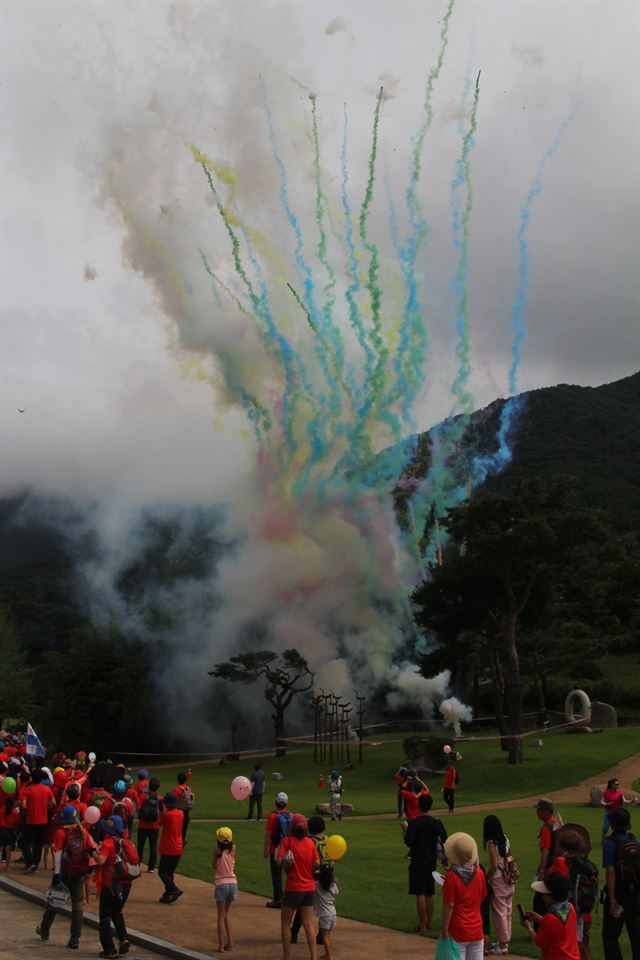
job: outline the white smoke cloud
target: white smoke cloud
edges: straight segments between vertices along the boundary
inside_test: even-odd
[[[457,736],[461,736],[461,722],[470,722],[473,718],[473,713],[470,707],[462,703],[455,697],[450,697],[439,704],[438,708],[443,717],[446,726],[451,726]]]

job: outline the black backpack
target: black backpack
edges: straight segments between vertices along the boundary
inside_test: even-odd
[[[627,841],[616,837],[612,837],[616,846],[615,872],[616,876],[616,897],[636,897],[640,900],[640,842],[629,832]]]
[[[151,792],[144,800],[139,812],[139,820],[145,823],[155,823],[159,816],[160,812],[160,806],[159,801],[156,795]]]
[[[594,910],[597,900],[599,871],[597,867],[591,860],[579,855],[573,855],[566,858],[569,866],[571,887],[568,899],[574,906],[578,914],[585,914],[590,913]]]

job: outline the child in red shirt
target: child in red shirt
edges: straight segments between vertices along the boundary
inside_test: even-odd
[[[543,897],[546,908],[544,916],[532,911],[527,913],[525,919],[522,923],[532,940],[541,949],[541,960],[580,960],[578,941],[576,912],[573,906],[568,900],[570,881],[559,873],[547,875],[544,881],[537,881],[532,884],[532,889]],[[533,927],[533,922],[538,924],[537,934]]]

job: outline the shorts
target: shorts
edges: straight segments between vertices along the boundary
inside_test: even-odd
[[[318,921],[319,929],[324,931],[331,932],[335,928],[337,919],[335,914],[330,914],[328,915],[324,914],[318,916]]]
[[[283,895],[282,902],[283,906],[297,909],[303,907],[312,907],[314,903],[314,891],[285,891]]]
[[[235,901],[237,897],[237,890],[238,888],[237,883],[227,883],[225,884],[219,884],[215,886],[215,893],[214,897],[216,902],[222,902],[231,903]]]
[[[422,862],[411,862],[409,866],[409,894],[416,896],[433,896],[435,891],[435,882],[432,873],[436,866]]]
[[[9,828],[0,828],[0,847],[8,847],[12,850],[15,849],[16,837],[15,831]]]

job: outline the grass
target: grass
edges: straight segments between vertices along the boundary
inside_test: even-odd
[[[640,748],[638,728],[622,728],[591,736],[568,735],[558,732],[544,735],[542,748],[534,748],[526,740],[524,765],[508,766],[496,740],[463,741],[457,745],[464,758],[459,764],[461,780],[457,803],[470,804],[545,794],[593,777]],[[414,898],[408,896],[406,852],[397,820],[364,821],[346,818],[331,832],[338,832],[346,838],[349,850],[337,869],[340,891],[338,915],[408,931],[416,922]],[[247,757],[241,763],[224,765],[200,764],[193,768],[193,785],[197,800],[187,848],[180,865],[180,872],[211,883],[211,851],[216,826],[230,823],[238,846],[238,876],[241,889],[267,898],[271,896],[269,868],[262,855],[264,824],[244,821],[247,805],[233,800],[228,789],[232,777],[252,770],[253,758]],[[363,765],[345,773],[345,801],[353,802],[356,814],[388,813],[395,811],[395,783],[392,776],[403,759],[402,734],[384,737],[367,746]],[[268,780],[265,814],[277,789],[285,789],[290,796],[292,809],[310,814],[317,803],[328,796],[317,787],[319,768],[314,765],[309,751],[299,751],[280,759],[261,758]],[[506,809],[499,813],[521,868],[521,878],[515,900],[529,906],[533,897],[529,886],[538,860],[537,836],[539,825],[532,807]],[[581,805],[565,805],[561,809],[565,822],[574,821],[587,826],[595,843],[592,859],[599,865],[600,810]],[[481,838],[484,812],[443,814],[449,834],[459,829]],[[516,921],[513,927],[512,950],[531,958],[539,955]],[[601,913],[596,913],[592,934],[592,960],[603,959],[600,935]],[[179,766],[151,770],[161,778],[161,791],[172,787]],[[428,779],[439,808],[441,778],[434,776]],[[436,893],[434,923],[438,926],[440,915],[440,898]],[[270,777],[277,770],[286,778],[276,782]],[[213,823],[197,822],[212,818]]]
[[[520,766],[508,766],[497,740],[462,741],[457,745],[464,758],[458,765],[461,780],[458,795],[458,803],[470,804],[503,800],[545,793],[573,785],[604,770],[639,749],[640,741],[637,727],[613,729],[593,736],[568,735],[560,732],[544,735],[542,748],[532,748],[530,739],[525,740],[525,762]],[[381,739],[366,747],[363,766],[344,773],[345,801],[353,804],[355,814],[370,815],[394,811],[395,785],[393,775],[404,758],[402,747],[403,734],[397,734],[393,739]],[[260,758],[267,777],[267,797],[269,801],[278,789],[284,789],[290,796],[294,809],[309,812],[318,802],[327,800],[327,793],[318,789],[319,767],[314,766],[310,751],[299,751],[282,758]],[[193,785],[197,798],[195,817],[202,818],[238,819],[246,814],[246,805],[233,801],[228,786],[235,775],[249,774],[253,766],[253,758],[247,757],[242,761],[221,767],[216,764],[199,764],[193,768]],[[174,786],[180,766],[151,769],[161,780],[161,791]],[[442,778],[435,775],[428,781],[439,806]],[[276,782],[270,778],[275,770],[280,772],[285,780]],[[324,767],[325,780],[331,766]]]
[[[339,915],[404,931],[409,930],[416,923],[415,898],[408,896],[406,848],[402,841],[400,827],[397,821],[360,821],[347,819],[336,825],[329,824],[328,833],[338,832],[347,840],[348,852],[336,867],[340,894],[337,904]],[[514,900],[530,908],[533,895],[529,887],[538,862],[537,836],[540,826],[532,807],[498,810],[522,874]],[[272,897],[268,864],[262,856],[263,824],[243,821],[232,826],[238,847],[237,872],[241,889],[268,898]],[[212,882],[211,857],[215,827],[223,822],[222,818],[214,824],[195,823],[190,827],[187,851],[180,864],[180,871],[192,877]],[[593,860],[600,867],[599,837],[602,817],[599,809],[578,805],[562,805],[561,812],[565,822],[579,822],[588,829],[594,842]],[[443,819],[449,833],[461,830],[481,839],[484,812],[445,815]],[[524,956],[537,957],[538,953],[515,920],[513,926],[512,950]],[[601,937],[601,906],[593,918],[592,937],[592,960],[603,960]],[[440,894],[436,892],[434,918],[436,932],[440,919]],[[339,943],[339,927],[335,935]],[[481,850],[481,860],[487,864]]]

